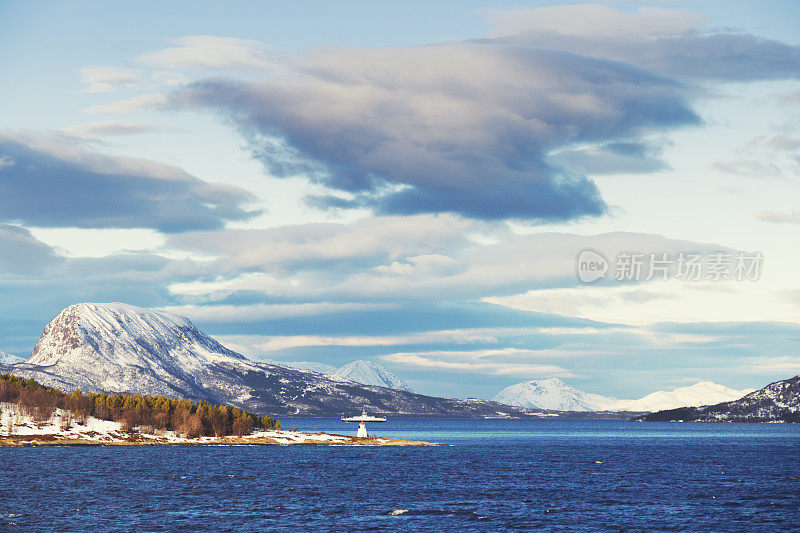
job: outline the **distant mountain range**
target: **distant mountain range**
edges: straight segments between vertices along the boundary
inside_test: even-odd
[[[0,351],[0,364],[15,364],[24,361],[22,358]]]
[[[109,304],[81,303],[66,308],[47,325],[31,356],[25,362],[0,365],[0,371],[31,378],[44,384],[66,390],[160,394],[235,405],[251,411],[273,415],[335,416],[361,411],[363,406],[371,412],[404,415],[449,417],[527,416],[527,411],[486,400],[437,398],[378,386],[364,385],[335,376],[253,361],[227,348],[195,327],[188,319],[119,303]],[[371,366],[358,364],[350,370],[364,377],[364,370],[376,371]]]
[[[306,361],[298,362],[283,362],[274,360],[268,362],[278,365],[321,373],[366,385],[372,385],[411,392],[415,392],[406,382],[381,365],[371,361],[360,360],[354,361],[339,368],[323,363]]]
[[[494,401],[525,408],[534,408],[567,411],[614,411],[647,412],[686,406],[695,406],[708,405],[740,398],[755,389],[736,390],[708,381],[700,382],[690,386],[678,388],[671,391],[657,391],[637,400],[626,400],[589,393],[576,389],[556,378],[523,382],[506,388],[494,397]]]
[[[267,415],[336,416],[367,408],[370,412],[398,415],[450,417],[525,417],[529,416],[590,417],[618,416],[620,412],[660,411],[658,420],[783,420],[798,412],[798,378],[778,382],[758,391],[732,389],[706,381],[669,391],[658,391],[637,400],[616,399],[578,390],[556,378],[528,381],[504,389],[492,400],[438,398],[414,393],[404,381],[373,361],[355,361],[338,369],[319,363],[306,362],[273,364],[253,361],[231,350],[196,328],[188,319],[123,304],[80,304],[66,308],[46,326],[42,336],[27,361],[0,352],[0,371],[31,378],[63,390],[159,394],[229,404]]]
[[[800,375],[772,383],[739,399],[700,407],[684,407],[651,413],[639,419],[645,421],[675,421],[698,422],[791,422],[800,423]]]

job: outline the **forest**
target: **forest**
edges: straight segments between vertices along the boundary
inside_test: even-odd
[[[146,396],[139,394],[84,393],[79,390],[67,393],[55,388],[44,386],[33,380],[18,377],[8,374],[0,374],[0,402],[16,404],[33,418],[35,422],[44,422],[51,419],[57,408],[70,414],[62,417],[62,423],[67,425],[72,421],[82,423],[89,417],[118,422],[124,431],[133,432],[151,433],[157,430],[171,430],[184,437],[195,438],[202,436],[212,436],[219,437],[232,435],[241,436],[248,434],[255,428],[280,429],[280,421],[267,415],[260,417],[253,413],[229,405],[215,405],[205,401],[195,403],[187,399],[171,398],[164,396]]]

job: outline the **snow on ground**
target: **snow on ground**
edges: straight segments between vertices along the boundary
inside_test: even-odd
[[[68,439],[77,439],[97,441],[103,441],[118,440],[123,437],[120,423],[102,420],[90,416],[81,424],[77,423],[69,413],[58,409],[48,421],[41,423],[35,422],[33,416],[15,404],[4,403],[0,405],[0,435],[26,436],[55,435],[59,438]]]
[[[243,438],[250,439],[265,438],[272,439],[281,444],[309,443],[318,442],[323,442],[342,443],[349,442],[352,438],[341,436],[322,433],[306,433],[293,431],[270,430],[255,432]]]
[[[122,431],[121,423],[102,420],[92,417],[79,424],[70,413],[57,409],[52,417],[44,422],[35,422],[30,412],[12,403],[0,403],[0,437],[10,436],[15,437],[32,437],[31,442],[37,437],[44,436],[60,439],[70,439],[100,442],[115,442],[129,440],[130,435]],[[343,444],[353,441],[350,437],[320,433],[306,433],[294,431],[266,430],[257,431],[245,436],[244,440],[270,439],[279,444],[326,443],[331,444]],[[197,439],[191,439],[179,436],[173,431],[157,430],[155,434],[135,433],[140,440],[171,444],[192,443],[206,444],[218,441],[216,437],[201,437]]]

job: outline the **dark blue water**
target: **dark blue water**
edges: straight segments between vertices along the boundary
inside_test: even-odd
[[[383,425],[367,425],[371,434],[448,442],[450,447],[412,448],[332,447],[78,447],[0,448],[0,531],[264,531],[286,529],[317,531],[368,530],[498,530],[540,527],[566,531],[797,531],[800,526],[800,425],[688,424],[633,423],[610,421],[438,420],[391,420]],[[284,427],[354,432],[356,427],[331,420],[284,420]]]

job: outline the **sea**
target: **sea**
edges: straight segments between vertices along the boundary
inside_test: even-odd
[[[226,532],[299,531],[509,531],[533,529],[552,531],[800,531],[800,425],[752,424],[643,423],[607,420],[471,420],[391,419],[383,424],[366,424],[371,435],[446,443],[440,447],[265,446],[85,447],[0,447],[0,531],[203,531]],[[284,428],[354,434],[357,426],[332,419],[282,419]]]

